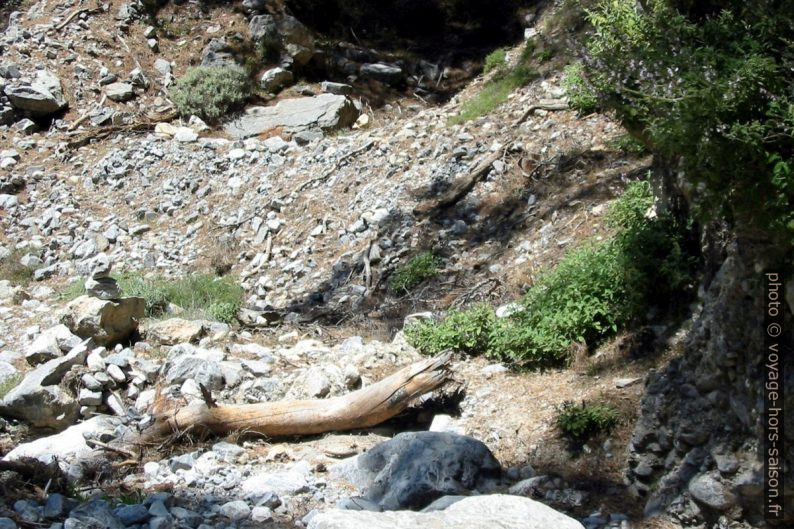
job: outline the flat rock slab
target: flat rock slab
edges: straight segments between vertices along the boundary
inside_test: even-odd
[[[332,510],[320,513],[313,517],[308,525],[308,529],[346,529],[364,527],[368,529],[556,529],[584,529],[579,522],[543,504],[527,498],[505,495],[484,495],[469,497],[458,501],[443,510],[424,513],[408,511],[375,512],[365,511]]]
[[[444,432],[406,432],[397,435],[392,439],[378,445],[358,458],[358,467],[376,477],[365,488],[363,497],[378,504],[385,510],[395,510],[408,508],[421,509],[441,496],[461,494],[465,495],[474,490],[484,491],[492,487],[501,476],[501,466],[484,443],[470,437]]]
[[[225,131],[234,139],[242,139],[275,129],[279,128],[290,134],[310,130],[333,130],[350,126],[355,122],[359,114],[358,110],[350,99],[344,96],[332,94],[323,94],[318,96],[286,99],[273,106],[265,107],[252,107],[246,110],[244,114],[224,127]]]

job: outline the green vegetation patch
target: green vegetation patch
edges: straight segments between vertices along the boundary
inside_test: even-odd
[[[21,374],[16,374],[3,379],[0,383],[0,399],[4,398],[8,393],[20,383],[23,378]]]
[[[503,66],[506,62],[506,50],[500,48],[495,50],[486,56],[483,69],[483,73],[487,73],[499,67]]]
[[[611,432],[618,423],[619,419],[619,412],[610,405],[602,403],[589,403],[583,402],[578,405],[570,401],[566,401],[558,408],[555,422],[563,434],[576,442],[583,443],[597,435]]]
[[[146,303],[146,315],[150,317],[163,317],[171,304],[183,309],[187,315],[198,318],[207,318],[226,323],[233,323],[236,319],[236,314],[242,306],[244,291],[230,276],[220,278],[207,274],[193,274],[177,279],[168,279],[160,277],[149,278],[137,273],[114,274],[124,297],[143,297]],[[73,299],[85,293],[83,282],[76,282],[68,286],[62,294],[63,299]]]
[[[169,92],[171,98],[180,114],[184,116],[196,115],[209,122],[215,122],[227,113],[241,107],[251,95],[252,90],[251,85],[247,72],[242,68],[234,66],[216,67],[207,67],[201,66],[189,69],[185,75],[177,80],[174,86]]]
[[[426,280],[431,278],[437,275],[441,262],[440,258],[431,251],[424,251],[413,257],[403,266],[398,269],[389,277],[388,286],[389,290],[394,294],[402,294],[407,293]]]
[[[481,354],[526,368],[540,368],[564,365],[569,359],[571,347],[574,343],[596,344],[634,321],[641,319],[649,307],[673,303],[677,296],[691,287],[696,262],[683,248],[684,229],[669,218],[647,215],[653,203],[648,182],[634,182],[610,208],[607,219],[616,233],[605,241],[588,243],[566,255],[557,267],[543,274],[519,303],[519,310],[508,318],[496,318],[490,307],[478,307],[465,311],[451,312],[443,322],[421,322],[407,328],[406,335],[410,343],[426,354],[432,354],[450,348],[471,354]]]
[[[0,259],[0,279],[7,280],[14,286],[27,285],[33,278],[33,270],[21,264],[21,259],[25,254],[16,249]]]
[[[486,68],[498,68],[499,70],[483,87],[477,95],[464,102],[458,115],[450,118],[449,123],[454,124],[466,122],[488,114],[507,100],[509,95],[518,88],[527,84],[538,77],[537,72],[530,66],[534,45],[532,41],[528,41],[516,65],[511,67],[503,63],[498,65],[499,50],[490,54],[486,59]]]
[[[575,63],[566,67],[563,73],[562,84],[569,101],[569,106],[583,115],[590,114],[598,110],[598,99],[596,94],[591,88],[584,76],[584,68],[581,63]]]

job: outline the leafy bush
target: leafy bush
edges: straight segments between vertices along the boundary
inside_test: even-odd
[[[590,114],[598,109],[598,100],[596,95],[591,89],[583,75],[584,69],[581,63],[575,63],[566,67],[563,74],[562,83],[569,101],[570,106],[582,114]]]
[[[422,321],[408,327],[405,331],[406,337],[412,345],[424,353],[434,355],[448,349],[474,354],[487,353],[489,349],[489,344],[496,322],[496,317],[493,310],[489,306],[483,305],[466,311],[450,311],[442,322]]]
[[[607,404],[599,403],[584,403],[577,405],[570,401],[566,401],[557,409],[556,424],[563,433],[574,441],[583,443],[598,434],[610,432],[618,423],[619,417],[617,410]]]
[[[625,154],[641,155],[648,152],[645,146],[639,141],[630,135],[628,134],[624,134],[608,142],[607,145],[612,148]]]
[[[491,71],[504,65],[506,61],[506,51],[501,48],[495,50],[486,56],[483,69],[483,73],[487,73]]]
[[[794,71],[791,47],[794,13],[790,2],[747,2],[736,0],[719,0],[708,2],[605,0],[587,14],[593,30],[587,42],[586,72],[588,80],[608,107],[613,109],[628,129],[642,133],[660,159],[669,159],[686,184],[696,207],[695,214],[705,222],[719,217],[741,232],[765,232],[790,248],[794,240],[794,162]]]
[[[185,75],[176,81],[174,88],[170,92],[170,96],[182,116],[196,115],[210,122],[214,122],[227,113],[242,106],[251,94],[251,87],[249,78],[245,70],[238,67],[207,67],[202,66],[189,69]]]
[[[624,193],[610,208],[607,220],[616,233],[605,241],[587,244],[565,256],[557,267],[543,274],[520,302],[521,309],[508,318],[497,319],[489,308],[481,307],[463,312],[452,312],[439,324],[424,322],[405,329],[409,342],[423,352],[431,355],[450,347],[468,353],[483,353],[487,356],[509,361],[526,368],[541,368],[565,364],[573,343],[596,344],[646,313],[647,307],[672,302],[690,285],[696,263],[684,249],[682,228],[669,218],[646,215],[653,204],[650,187],[647,182],[636,182],[629,185]]]
[[[390,277],[388,283],[388,287],[391,292],[395,294],[402,294],[411,290],[424,281],[433,277],[438,273],[438,269],[441,263],[440,259],[431,251],[424,251],[411,259],[402,267],[395,271]]]

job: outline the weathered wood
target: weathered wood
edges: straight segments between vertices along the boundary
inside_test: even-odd
[[[244,432],[257,433],[270,437],[319,434],[327,432],[371,427],[383,422],[403,411],[417,398],[440,387],[451,379],[450,365],[452,353],[446,353],[415,363],[370,386],[343,396],[328,399],[272,402],[243,405],[216,405],[211,407],[204,403],[198,403],[159,415],[152,426],[142,432],[137,442],[141,444],[154,442],[171,435],[188,431],[221,435],[233,432]]]
[[[537,110],[556,111],[568,110],[569,106],[568,103],[562,100],[540,100],[538,103],[531,105],[513,125],[514,127],[519,125],[525,121],[531,114]]]
[[[449,189],[438,198],[424,202],[416,206],[413,211],[415,215],[424,215],[436,210],[444,208],[456,203],[472,190],[477,183],[486,176],[493,163],[502,157],[502,152],[500,151],[488,156],[482,161],[470,172],[454,181]]]

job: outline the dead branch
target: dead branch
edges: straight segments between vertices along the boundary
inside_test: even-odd
[[[98,130],[85,133],[76,139],[66,143],[66,150],[73,150],[86,145],[93,140],[104,139],[118,132],[134,132],[152,130],[158,123],[173,120],[177,115],[176,111],[165,115],[160,119],[156,121],[146,121],[125,125],[121,125],[106,127]]]
[[[568,110],[569,106],[567,102],[560,100],[540,100],[537,104],[531,105],[513,125],[514,127],[519,125],[525,121],[529,116],[537,110],[557,111]]]
[[[413,211],[415,215],[423,215],[455,204],[473,189],[476,184],[487,175],[493,163],[502,157],[502,152],[500,151],[491,154],[483,160],[471,171],[467,174],[455,180],[449,189],[438,198],[423,203],[416,206]]]
[[[199,434],[209,433],[219,435],[242,431],[257,433],[270,437],[319,434],[334,431],[372,427],[402,412],[420,396],[435,390],[451,380],[450,366],[452,358],[451,353],[445,353],[434,358],[426,359],[406,367],[377,383],[349,394],[329,399],[271,402],[243,405],[219,405],[210,408],[203,401],[158,415],[152,426],[142,432],[139,438],[131,442],[138,444],[151,444],[175,434],[189,431]]]
[[[55,30],[59,32],[65,27],[76,17],[84,13],[90,14],[102,12],[102,8],[95,8],[91,9],[87,8],[78,8],[69,15],[67,17],[64,21],[55,26]]]

